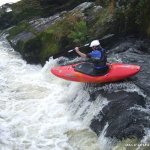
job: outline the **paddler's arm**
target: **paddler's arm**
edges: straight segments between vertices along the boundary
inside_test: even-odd
[[[79,47],[76,47],[75,49],[76,53],[78,53],[81,57],[86,58],[87,58],[87,55],[81,52],[80,53]]]

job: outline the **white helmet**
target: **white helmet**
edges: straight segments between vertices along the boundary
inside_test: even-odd
[[[99,46],[100,44],[99,40],[93,40],[90,45],[90,47]]]

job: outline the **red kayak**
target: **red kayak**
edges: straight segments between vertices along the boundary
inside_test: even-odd
[[[102,83],[118,81],[128,78],[135,75],[136,74],[140,71],[140,66],[134,65],[125,64],[121,63],[117,63],[107,64],[108,68],[108,71],[103,75],[96,75],[89,72],[91,66],[87,66],[90,64],[88,63],[80,63],[76,64],[63,66],[53,67],[51,70],[52,73],[56,76],[60,78],[72,81],[80,82],[91,83]],[[86,65],[86,70],[85,68]]]

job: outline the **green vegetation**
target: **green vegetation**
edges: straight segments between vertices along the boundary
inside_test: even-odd
[[[96,4],[98,4],[104,7],[107,7],[109,5],[110,1],[111,0],[96,0]]]
[[[69,35],[68,33],[68,38],[74,42],[74,43],[78,43],[78,44],[82,42],[84,42],[82,43],[86,42],[88,34],[87,36],[88,29],[87,28],[86,22],[82,20],[83,21],[80,21],[76,23],[75,22],[74,28],[75,29],[71,31]]]
[[[28,22],[32,19],[38,18],[42,16],[47,16],[59,11],[66,10],[86,0],[79,1],[69,0],[65,1],[61,0],[52,1],[46,0],[47,1],[35,0],[23,0],[19,2],[11,5],[13,11],[9,13],[5,13],[0,16],[0,29],[6,28],[13,24],[16,24],[16,26],[10,29],[8,38],[10,42],[15,36],[24,31],[32,33],[35,37],[32,39],[27,39],[27,41],[18,41],[15,47],[19,50],[24,57],[35,57],[39,59],[39,62],[44,63],[47,58],[52,55],[62,50],[69,49],[77,45],[81,45],[95,38],[99,38],[109,33],[121,34],[128,33],[136,33],[145,34],[150,36],[150,5],[148,0],[138,0],[134,1],[126,0],[95,0],[96,4],[100,4],[104,8],[96,10],[96,7],[91,7],[85,11],[84,15],[80,12],[70,12],[63,15],[61,21],[56,22],[47,29],[40,33],[33,28]]]
[[[40,16],[41,12],[41,8],[42,9],[40,5],[40,1],[38,0],[22,0],[17,3],[12,4],[12,7],[11,5],[14,15],[18,21],[21,21],[25,19],[30,19],[37,16]]]
[[[59,38],[65,37],[68,41],[71,44],[76,45],[74,44],[79,44],[84,43],[87,39],[88,31],[86,23],[82,17],[82,15],[78,12],[77,12],[73,14],[69,13],[71,14],[66,14],[64,19],[56,24],[56,30],[55,28],[56,36]]]
[[[4,29],[9,27],[13,25],[15,25],[25,20],[27,20],[35,18],[40,17],[42,13],[42,9],[40,5],[40,0],[22,0],[18,2],[13,4],[9,4],[2,7],[6,8],[4,7],[9,7],[13,10],[10,12],[4,12],[6,11],[1,12],[0,19],[0,29]]]
[[[100,11],[102,12],[95,14],[95,16],[93,22],[89,23],[88,27],[90,32],[90,35],[93,37],[98,38],[96,37],[101,37],[105,35],[107,34],[105,33],[114,33],[114,27],[113,29],[114,21],[114,15],[110,12],[109,7],[105,7],[107,8],[102,8],[104,9]],[[91,27],[92,25],[92,29]]]
[[[41,62],[44,62],[48,56],[53,55],[55,53],[57,53],[60,47],[59,40],[55,35],[54,30],[50,29],[52,30],[47,30],[47,31],[40,34],[39,36],[41,44],[40,56]]]
[[[117,23],[116,26],[121,28],[120,29],[119,32],[124,31],[122,32],[129,33],[133,33],[148,34],[149,27],[150,21],[150,5],[148,0],[139,0],[133,1],[125,0],[127,1],[120,2],[119,7],[116,7],[115,14],[116,14],[115,18]]]
[[[64,19],[56,23],[45,31],[39,35],[40,40],[41,38],[42,47],[40,55],[42,62],[49,56],[54,54],[61,50],[64,50],[70,47],[68,46],[72,46],[71,47],[76,44],[80,44],[86,41],[87,37],[87,28],[86,23],[78,14],[74,15],[66,15]]]
[[[72,47],[78,44],[80,45],[81,44],[86,42],[88,36],[88,32],[86,23],[79,12],[78,12],[73,15],[74,14],[67,14],[65,15],[63,20],[57,22],[44,31],[40,33],[38,33],[26,22],[22,22],[20,23],[16,26],[9,30],[9,34],[8,38],[9,40],[13,39],[16,35],[24,31],[30,32],[34,34],[36,37],[27,41],[18,41],[16,46],[14,47],[25,57],[31,55],[34,57],[38,58],[42,64],[43,64],[48,57],[56,53],[61,50],[64,50],[70,47]]]
[[[135,33],[146,34],[150,36],[149,30],[150,22],[150,5],[149,0],[133,0],[135,1],[127,0],[119,0],[121,1],[115,0],[96,0],[96,3],[101,5],[105,7],[104,8],[109,10],[110,15],[113,15],[114,23],[114,32],[119,33]],[[105,12],[102,16],[101,14],[98,16],[101,16],[103,21],[104,16],[105,18],[106,16]]]
[[[17,42],[17,46],[16,44],[15,49],[21,53],[23,55],[24,54],[23,50],[24,46],[24,42],[20,40]]]
[[[10,7],[12,10],[12,12],[6,12],[1,9],[0,10],[0,31],[2,28],[2,30],[17,24],[22,21],[27,20],[43,17],[47,17],[56,13],[60,12],[64,10],[69,10],[73,8],[77,5],[85,1],[86,0],[54,0],[56,1],[48,0],[21,0],[16,3],[12,4],[7,4],[7,7]],[[6,6],[5,4],[4,9]]]
[[[22,22],[20,23],[16,26],[12,28],[9,30],[9,34],[8,39],[10,39],[14,37],[18,34],[24,31],[29,31],[30,29],[30,27],[28,23],[26,22]]]

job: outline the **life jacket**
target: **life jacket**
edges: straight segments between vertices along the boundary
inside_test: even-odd
[[[101,69],[106,67],[107,58],[106,51],[106,50],[102,48],[99,50],[95,50],[88,54],[88,56],[91,60],[94,65],[95,68],[97,69]]]

